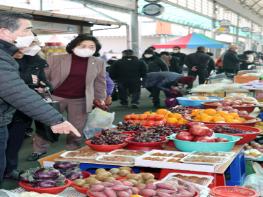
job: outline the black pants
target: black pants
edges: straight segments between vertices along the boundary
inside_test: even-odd
[[[160,97],[159,99],[160,95],[160,89],[157,87],[151,87],[146,89],[151,93],[153,105],[156,107],[159,107],[160,105]]]
[[[204,84],[206,80],[208,75],[208,71],[205,69],[200,69],[202,70],[198,70],[195,72],[191,71],[191,69],[188,73],[188,76],[199,77],[199,84]]]
[[[8,130],[9,136],[7,144],[6,153],[6,168],[5,172],[8,173],[12,171],[12,170],[16,170],[18,165],[18,154],[23,142],[25,136],[25,132],[26,132],[28,128],[31,128],[32,120],[31,118],[25,115],[21,112],[20,111],[16,111],[13,118],[12,122],[8,125]]]
[[[131,96],[131,104],[139,104],[140,95],[141,91],[140,82],[130,81],[126,81],[128,82],[119,82],[118,85],[119,95],[120,103],[125,105],[128,104],[128,98],[130,94]]]

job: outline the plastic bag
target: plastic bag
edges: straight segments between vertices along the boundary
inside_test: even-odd
[[[104,111],[98,108],[96,108],[92,110],[92,111],[88,116],[84,129],[84,134],[87,139],[93,137],[96,133],[101,131],[103,129],[112,128],[112,124],[114,120],[115,116],[115,114],[114,112],[112,113]]]
[[[256,173],[247,176],[244,182],[244,186],[256,190],[259,196],[263,196],[263,169],[260,164],[256,163],[258,162],[253,162],[253,168]]]
[[[250,174],[252,175],[248,175],[245,180],[244,185],[244,186],[252,189],[256,191],[260,195],[258,196],[263,196],[263,176],[256,174]]]

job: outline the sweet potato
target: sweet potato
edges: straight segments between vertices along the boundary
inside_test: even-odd
[[[92,196],[101,197],[109,197],[105,194],[103,193],[105,192],[92,192],[92,194],[91,192]]]
[[[129,189],[129,187],[124,185],[116,185],[111,188],[116,191],[121,191]]]
[[[156,191],[151,189],[144,189],[140,191],[140,194],[145,197],[151,197],[155,195],[156,195]]]
[[[146,185],[146,189],[151,189],[156,190],[157,188],[155,184],[151,183],[150,183]]]
[[[118,191],[117,193],[118,197],[130,197],[129,193],[125,191]]]
[[[174,189],[173,185],[165,183],[158,183],[156,184],[157,188],[163,189],[174,190],[175,188]]]
[[[110,188],[105,188],[104,192],[107,196],[108,197],[117,197],[117,195],[115,191]]]
[[[173,195],[171,194],[166,193],[162,192],[158,192],[158,196],[161,197],[173,197]]]
[[[104,190],[106,188],[101,184],[95,184],[91,186],[90,191],[93,192],[100,192]]]
[[[162,189],[158,189],[157,191],[158,195],[160,192],[163,193],[171,194],[176,193],[176,190],[172,190]]]
[[[138,194],[139,193],[139,189],[137,187],[133,187],[131,188],[132,190],[132,194]]]

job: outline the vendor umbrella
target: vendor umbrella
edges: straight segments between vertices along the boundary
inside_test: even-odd
[[[225,44],[210,38],[202,34],[194,33],[193,33],[186,36],[180,37],[176,39],[170,41],[166,43],[156,44],[152,45],[156,48],[172,48],[176,46],[178,46],[182,48],[196,48],[199,46],[203,46],[209,48],[223,48],[227,46]]]

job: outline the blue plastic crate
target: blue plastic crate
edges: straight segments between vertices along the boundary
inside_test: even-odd
[[[239,153],[232,163],[231,164],[225,173],[226,181],[226,185],[231,186],[232,186],[239,185],[237,186],[243,185],[246,175],[246,166],[245,160],[244,153]]]

